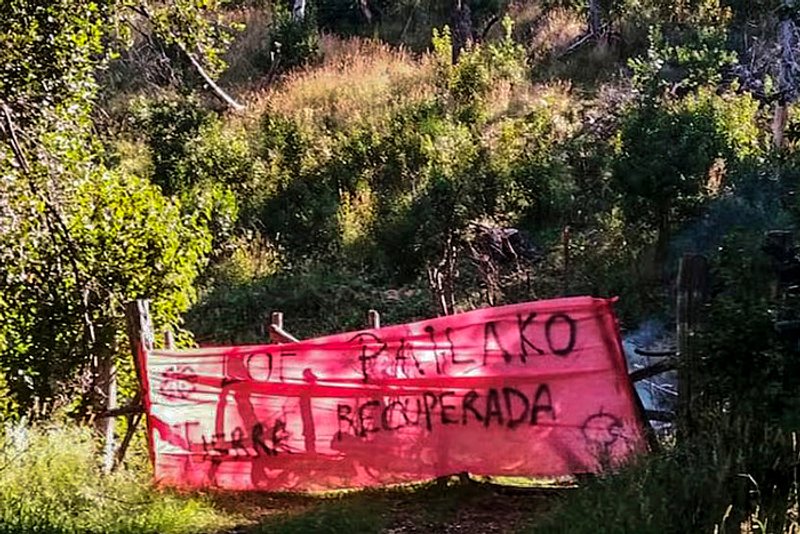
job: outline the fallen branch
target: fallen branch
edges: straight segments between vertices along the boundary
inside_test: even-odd
[[[95,419],[102,418],[107,418],[131,415],[144,413],[144,406],[140,403],[136,402],[123,407],[108,410],[95,415]]]
[[[581,36],[562,53],[559,57],[565,56],[573,52],[579,48],[588,41],[593,38],[598,38],[605,33],[609,25],[608,22],[602,26],[598,32],[590,31]]]
[[[246,109],[243,105],[239,103],[218,85],[205,70],[200,63],[190,51],[173,35],[171,40],[187,58],[200,76],[211,89],[214,95],[224,103],[237,112]],[[155,27],[152,16],[148,10],[142,5],[136,6],[130,4],[129,8],[149,21]]]
[[[677,355],[677,348],[658,350],[650,350],[635,348],[634,351],[637,355],[648,357],[673,357]]]
[[[677,369],[673,360],[665,360],[644,368],[636,370],[629,374],[630,382],[636,382],[670,371]]]

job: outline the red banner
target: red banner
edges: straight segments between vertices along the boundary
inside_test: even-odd
[[[413,481],[464,471],[480,475],[552,476],[596,471],[607,462],[619,461],[643,447],[642,431],[610,301],[579,297],[492,308],[414,323],[341,334],[289,344],[149,352],[144,355],[146,405],[156,478],[163,484],[182,487],[306,491],[361,487]]]

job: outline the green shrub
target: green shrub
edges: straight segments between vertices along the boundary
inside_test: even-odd
[[[800,373],[796,334],[781,334],[776,320],[796,320],[799,311],[792,295],[776,295],[769,258],[761,250],[762,236],[756,227],[735,232],[723,242],[712,259],[710,299],[698,314],[699,320],[690,339],[691,351],[682,354],[680,373],[691,371],[692,400],[683,399],[692,417],[682,421],[680,441],[663,451],[592,481],[569,498],[536,532],[561,532],[567,523],[571,532],[594,532],[601,524],[606,532],[794,532],[798,527],[796,511],[798,450],[797,443]]]
[[[655,312],[661,312],[663,307],[663,293],[659,284],[651,281],[648,256],[655,241],[655,233],[644,224],[628,220],[619,208],[612,208],[609,212],[597,214],[593,224],[582,229],[573,229],[570,238],[570,264],[566,275],[569,291],[573,294],[588,294],[606,297],[621,297],[615,308],[623,324],[638,324],[642,317]],[[558,264],[563,270],[563,253],[558,255]]]
[[[213,120],[213,115],[192,98],[168,98],[154,101],[140,100],[134,108],[136,126],[146,135],[153,163],[153,173],[151,181],[162,188],[165,195],[173,195],[195,184],[197,177],[189,160],[190,143],[195,139],[203,127],[209,125]]]
[[[472,173],[478,155],[476,141],[467,126],[443,114],[437,105],[410,109],[395,117],[390,133],[384,138],[378,148],[382,164],[375,176],[374,189],[379,195],[374,235],[379,254],[388,272],[407,282],[416,278],[426,263],[438,260],[448,240],[458,236],[478,210],[475,194],[477,175]]]
[[[778,300],[773,296],[773,272],[769,259],[761,250],[761,234],[739,230],[726,238],[720,246],[712,264],[713,296],[704,318],[702,331],[697,334],[697,389],[702,393],[697,397],[695,409],[713,414],[724,411],[761,421],[767,421],[793,431],[800,425],[796,410],[800,403],[800,359],[791,336],[781,335],[775,324],[779,320],[793,320],[799,313],[793,298]]]
[[[219,119],[200,105],[193,97],[141,101],[135,113],[139,128],[145,133],[153,165],[151,181],[161,187],[163,194],[180,199],[183,212],[201,222],[210,229],[213,239],[212,250],[220,251],[233,232],[238,219],[239,209],[237,196],[249,202],[256,188],[256,162],[242,129],[225,128]]]
[[[680,534],[689,532],[790,532],[798,527],[793,515],[789,489],[784,485],[781,491],[775,492],[774,472],[792,473],[792,463],[797,461],[797,450],[792,444],[793,436],[751,420],[729,415],[719,417],[696,442],[636,460],[632,464],[589,482],[568,497],[530,531],[537,533],[604,533]],[[758,530],[756,521],[769,524],[769,528]]]
[[[187,183],[194,184],[205,182],[213,182],[230,187],[242,196],[253,193],[254,156],[243,129],[226,128],[220,120],[210,119],[201,125],[195,135],[185,140],[184,150],[185,158],[182,162]]]
[[[201,343],[262,343],[266,338],[264,327],[271,311],[284,311],[287,330],[301,339],[365,327],[366,313],[368,309],[379,309],[383,324],[403,323],[431,316],[429,296],[413,284],[403,286],[389,285],[366,272],[350,270],[344,265],[309,262],[303,265],[285,268],[280,272],[242,282],[232,279],[219,278],[214,285],[187,314],[187,325]]]
[[[530,228],[568,219],[575,190],[575,185],[567,167],[561,137],[554,125],[556,118],[546,107],[530,111],[525,117],[518,119],[506,119],[495,126],[498,132],[487,157],[490,163],[488,171],[483,183],[483,200],[487,214],[499,216],[507,220]]]
[[[623,207],[628,218],[646,221],[658,232],[657,261],[664,261],[670,232],[674,224],[688,216],[723,185],[727,168],[734,169],[761,154],[756,103],[750,96],[717,95],[704,89],[683,99],[662,101],[647,99],[629,109],[622,121],[616,144],[617,151],[613,165],[613,178]]]
[[[437,74],[436,80],[439,97],[453,114],[457,118],[466,124],[479,124],[486,119],[486,98],[491,88],[496,84],[503,81],[518,83],[523,81],[527,72],[525,49],[512,39],[513,22],[507,15],[503,20],[505,35],[500,42],[487,45],[477,45],[462,51],[456,64],[452,64],[452,36],[449,28],[445,26],[441,31],[434,29],[432,41]]]
[[[727,26],[731,19],[731,9],[721,6],[719,0],[699,0],[686,2],[662,19],[663,23],[650,27],[649,46],[646,56],[628,61],[633,73],[633,84],[645,94],[658,95],[664,90],[681,93],[706,85],[713,86],[719,83],[725,70],[736,63],[738,55],[728,47],[728,31]]]
[[[206,273],[207,282],[231,286],[242,285],[271,276],[278,274],[284,266],[284,252],[272,242],[261,234],[251,231],[245,231],[232,238],[228,244],[229,252],[226,256],[211,266]]]
[[[0,245],[15,253],[15,261],[0,262],[0,291],[4,296],[0,309],[5,341],[0,357],[10,387],[18,401],[25,407],[35,395],[48,400],[76,374],[90,364],[89,354],[108,356],[124,350],[124,302],[135,298],[148,297],[153,299],[153,315],[159,325],[178,324],[180,313],[186,309],[194,296],[193,284],[209,253],[211,236],[202,219],[181,212],[178,205],[163,196],[158,188],[141,179],[98,169],[70,195],[70,210],[63,215],[70,230],[70,242],[63,245],[46,237],[36,219],[31,219],[25,239],[3,234]],[[88,320],[92,325],[95,340],[90,344],[80,343]],[[14,209],[31,210],[30,199],[14,198]]]
[[[295,20],[291,12],[280,4],[276,4],[269,36],[270,42],[260,61],[265,71],[274,69],[287,70],[312,62],[317,56],[319,49],[319,38],[316,26],[316,16],[314,8],[309,1],[306,5],[305,17],[301,20]]]

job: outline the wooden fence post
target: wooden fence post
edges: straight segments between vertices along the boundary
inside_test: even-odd
[[[677,326],[676,330],[679,364],[679,433],[682,439],[689,437],[693,432],[693,419],[692,410],[695,402],[696,388],[694,384],[696,376],[696,361],[692,345],[694,333],[699,317],[701,308],[708,294],[708,262],[704,256],[693,254],[685,254],[680,261],[677,284]]]
[[[175,350],[175,346],[174,335],[172,331],[168,329],[164,331],[164,345],[165,349],[170,350]]]
[[[282,312],[278,311],[273,311],[271,314],[271,325],[276,327],[283,330],[283,321],[284,317]]]
[[[367,313],[367,326],[372,329],[379,329],[381,325],[380,319],[380,315],[378,311],[373,309],[369,309]]]
[[[562,293],[565,297],[569,293],[570,281],[569,277],[570,267],[570,256],[571,234],[571,230],[570,226],[565,226],[562,232],[562,241],[564,261],[563,266],[563,280]]]
[[[295,337],[283,329],[283,312],[276,311],[271,313],[270,323],[268,328],[270,336],[270,341],[273,343],[292,343],[300,341]]]
[[[135,407],[144,401],[143,387],[144,371],[141,367],[145,353],[154,349],[154,332],[149,311],[149,300],[139,299],[126,304],[126,312],[127,328],[131,352],[137,379],[138,388],[131,406]],[[143,411],[133,411],[127,415],[127,428],[126,433],[122,441],[116,457],[116,467],[122,462],[136,428],[143,415]],[[149,452],[152,464],[153,458],[152,448]],[[146,420],[148,427],[150,420]]]
[[[113,358],[113,352],[102,356],[98,362],[98,386],[103,405],[101,411],[107,411],[117,409],[117,385],[116,368]],[[112,416],[106,418],[96,419],[96,426],[102,434],[104,439],[103,462],[103,472],[110,473],[114,467],[115,449],[115,420]]]

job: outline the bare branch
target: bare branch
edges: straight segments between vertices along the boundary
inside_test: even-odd
[[[193,53],[188,50],[180,40],[172,36],[172,41],[187,58],[195,69],[205,82],[211,89],[214,95],[229,107],[236,111],[240,111],[244,110],[244,106],[238,102],[218,85],[205,70]],[[152,23],[153,17],[145,6],[141,5],[128,5],[131,10],[145,18]]]

